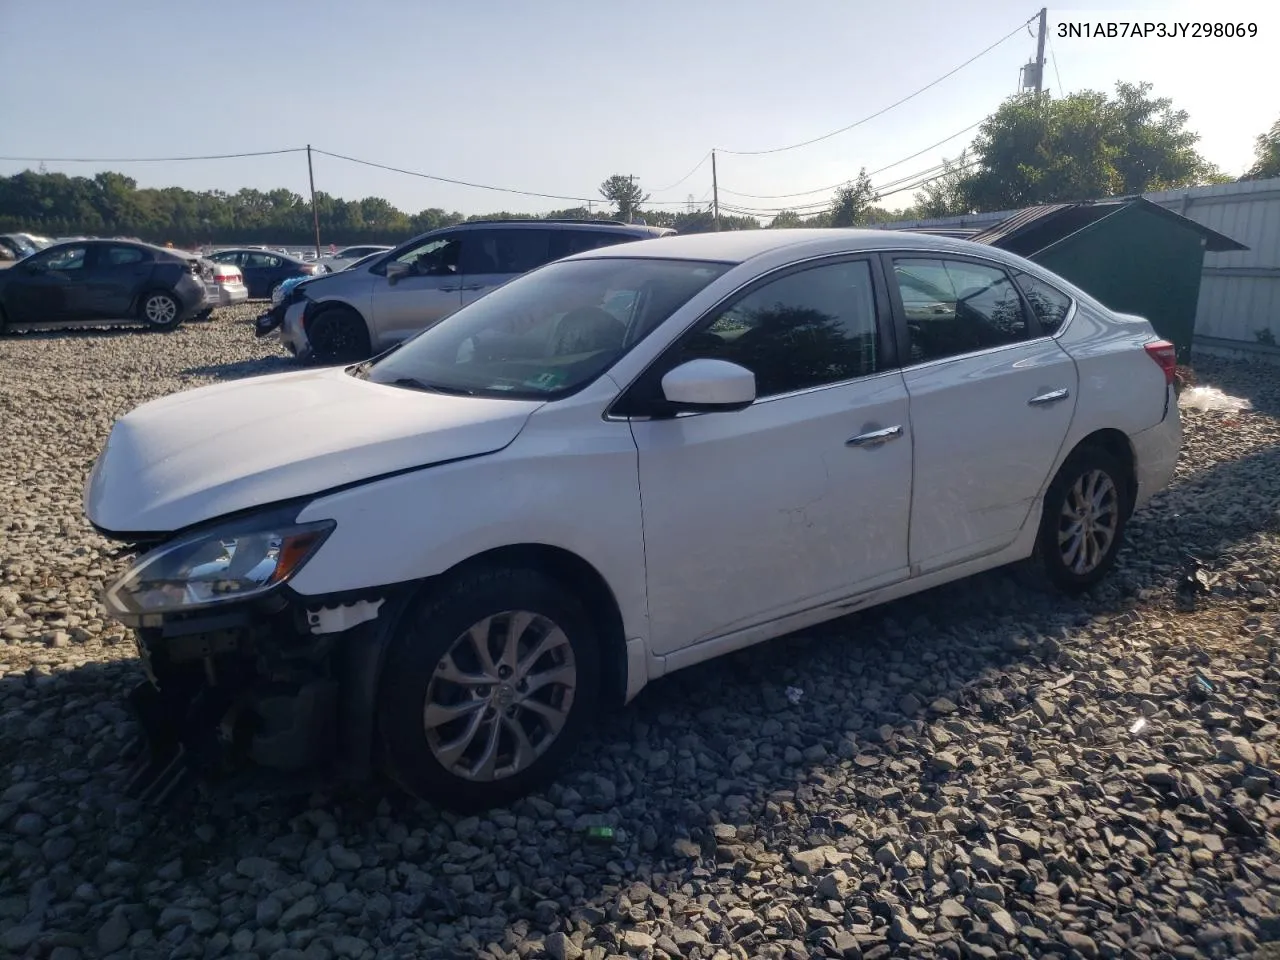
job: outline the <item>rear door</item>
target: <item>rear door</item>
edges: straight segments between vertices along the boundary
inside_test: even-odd
[[[103,244],[92,247],[84,285],[82,305],[86,316],[93,319],[119,319],[129,317],[136,298],[141,292],[151,274],[153,260],[149,252],[136,246],[121,244]]]
[[[273,287],[281,278],[284,261],[278,256],[262,251],[245,252],[241,269],[251,296],[257,298],[268,297]]]
[[[469,232],[459,231],[455,233],[437,235],[407,248],[392,261],[410,265],[411,273],[393,282],[386,277],[385,263],[372,272],[371,321],[377,343],[391,343],[399,341],[430,326],[459,309],[462,304],[460,264],[470,240]]]
[[[555,258],[550,253],[551,238],[555,231],[543,228],[499,228],[469,231],[467,235],[467,243],[462,260],[462,304],[470,303],[513,278],[541,266]]]
[[[897,321],[914,441],[914,472],[909,549],[913,573],[924,573],[996,551],[1015,540],[1047,480],[1072,421],[1078,384],[1074,360],[1044,331],[1002,265],[994,261],[950,255],[883,254]]]

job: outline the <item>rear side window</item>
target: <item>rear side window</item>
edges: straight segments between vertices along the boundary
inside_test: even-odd
[[[605,230],[584,230],[566,229],[552,232],[549,252],[551,259],[558,259],[582,252],[597,249],[635,240],[640,238],[623,233]]]
[[[253,268],[261,268],[274,269],[280,267],[282,263],[281,259],[270,254],[254,252],[247,255],[247,266]]]
[[[107,264],[111,266],[120,266],[137,263],[146,259],[142,251],[135,248],[118,246],[108,248],[106,259]]]
[[[1015,343],[1028,338],[1027,320],[1022,303],[1010,278],[1002,269],[966,261],[946,259],[894,258],[893,277],[901,297],[908,328],[909,363],[927,362]]]
[[[462,272],[467,275],[496,274],[522,274],[546,263],[552,258],[549,254],[549,231],[540,229],[500,229],[496,230],[479,230],[467,233],[462,258]]]
[[[1071,297],[1045,282],[1026,273],[1015,271],[1014,276],[1016,282],[1031,306],[1045,334],[1054,335],[1060,330],[1071,306]]]

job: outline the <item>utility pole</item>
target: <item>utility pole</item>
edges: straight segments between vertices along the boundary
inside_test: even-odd
[[[714,229],[717,233],[720,229],[719,205],[718,200],[718,182],[716,160],[716,151],[712,149],[711,154],[713,182],[713,216]]]
[[[309,143],[307,149],[308,170],[309,174],[311,204],[313,216],[314,241],[317,260],[321,258],[321,246],[318,213],[312,161],[312,149]]]
[[[1047,7],[1040,9],[1037,45],[1035,87],[1037,95],[1041,94],[1043,87],[1045,60],[1044,56],[1047,32]]]

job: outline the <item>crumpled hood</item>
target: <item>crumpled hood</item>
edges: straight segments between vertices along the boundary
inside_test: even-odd
[[[497,451],[511,443],[541,401],[459,397],[377,384],[347,375],[341,367],[266,376],[195,389],[148,402],[117,421],[84,489],[84,509],[89,520],[101,530],[119,533],[169,532],[230,513],[310,494],[389,473]]]

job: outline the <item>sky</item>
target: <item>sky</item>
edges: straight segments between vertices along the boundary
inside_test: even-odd
[[[721,203],[763,212],[828,201],[835,186],[866,168],[886,192],[961,151],[974,131],[932,146],[985,118],[1018,88],[1020,67],[1035,58],[1035,3],[853,0],[420,0],[219,0],[215,3],[132,0],[125,2],[0,0],[0,61],[6,65],[0,100],[0,156],[43,158],[45,170],[84,175],[119,169],[145,186],[308,191],[306,153],[183,162],[61,162],[55,158],[154,158],[313,148],[423,174],[516,190],[599,200],[599,183],[613,173],[633,175],[655,204],[674,210],[711,197],[714,147]],[[1273,67],[1280,54],[1280,3],[1174,0],[1093,1],[1050,8],[1045,83],[1054,95],[1145,80],[1187,112],[1206,158],[1235,176],[1252,162],[1254,139],[1280,117]],[[578,205],[576,200],[532,197],[451,184],[315,154],[315,188],[346,199],[380,195],[407,212],[436,206],[465,213],[536,212]],[[1057,36],[1059,21],[1256,22],[1256,36],[1233,39],[1068,39]],[[1015,35],[900,106],[884,110],[955,69],[1011,32]],[[38,168],[38,162],[0,160],[0,175]],[[881,115],[805,147],[777,150],[831,133],[881,111]],[[912,192],[895,192],[881,200],[891,210],[910,204]]]

